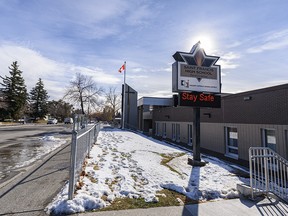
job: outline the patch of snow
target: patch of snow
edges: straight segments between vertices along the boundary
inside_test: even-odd
[[[39,138],[39,142],[42,144],[34,148],[35,156],[31,157],[30,159],[15,165],[13,168],[15,169],[27,166],[31,164],[49,153],[53,151],[62,145],[66,143],[65,139],[57,138],[56,138],[53,136],[45,136],[41,138]],[[25,159],[27,155],[25,151],[26,150],[23,150],[20,155],[19,157],[21,157],[21,154],[24,154]]]
[[[67,189],[63,190],[47,208],[48,213],[66,214],[89,211],[94,209],[103,208],[111,204],[115,198],[121,198],[125,197],[134,198],[143,198],[147,202],[158,202],[157,194],[164,188],[179,192],[194,200],[228,199],[240,196],[235,188],[238,183],[249,183],[248,179],[238,177],[232,173],[233,167],[216,158],[203,156],[208,164],[203,167],[192,167],[186,163],[191,156],[191,152],[183,150],[152,138],[148,138],[142,135],[127,131],[109,128],[101,130],[97,139],[97,143],[91,150],[86,169],[87,176],[83,177],[81,181],[85,184],[81,189],[77,191],[73,200],[67,200]],[[174,158],[166,166],[161,164],[164,156],[173,156]]]

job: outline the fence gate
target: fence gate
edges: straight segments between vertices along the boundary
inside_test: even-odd
[[[251,193],[253,199],[254,195],[258,193],[266,193],[270,192],[276,195],[281,198],[287,202],[288,200],[288,192],[287,188],[288,184],[287,180],[288,176],[287,177],[288,171],[288,161],[279,155],[269,148],[263,147],[250,147],[249,152],[250,181]]]

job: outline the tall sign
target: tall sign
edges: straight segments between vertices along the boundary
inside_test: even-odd
[[[204,49],[200,47],[200,41],[194,45],[189,53],[181,52],[177,52],[172,56],[175,60],[172,66],[172,92],[179,92],[179,106],[189,106],[193,107],[193,134],[192,138],[193,150],[193,160],[188,159],[188,164],[200,166],[205,165],[201,162],[200,151],[200,107],[214,107],[216,108],[221,107],[221,100],[220,96],[214,94],[221,93],[221,70],[220,65],[215,65],[219,58],[218,56],[212,56],[206,55]]]
[[[193,91],[196,92],[221,93],[221,76],[220,72],[221,70],[220,65],[215,64],[219,58],[218,56],[212,56],[206,55],[204,49],[200,47],[200,41],[194,45],[189,53],[181,52],[176,52],[173,56],[175,62],[172,66],[172,92],[189,92]]]

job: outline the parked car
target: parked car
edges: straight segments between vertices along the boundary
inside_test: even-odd
[[[57,124],[58,122],[58,120],[54,118],[50,119],[48,119],[47,124]]]
[[[73,118],[65,118],[64,120],[64,124],[73,124]]]
[[[25,119],[23,117],[22,119],[18,119],[18,123],[25,124]]]

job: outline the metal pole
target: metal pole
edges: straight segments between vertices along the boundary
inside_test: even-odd
[[[88,158],[90,158],[90,152],[92,144],[91,135],[91,133],[95,130],[90,130],[88,136]]]
[[[77,126],[76,130],[79,131],[80,125],[80,116],[78,114],[76,118],[77,118],[77,120],[76,125],[77,123],[76,127]]]
[[[95,145],[96,141],[96,136],[97,124],[95,124],[94,131],[93,142]]]
[[[193,147],[193,160],[201,162],[200,149],[200,108],[198,107],[194,107],[193,110],[193,138],[192,136],[193,142],[192,141]]]
[[[124,63],[124,81],[123,94],[123,98],[122,103],[123,101],[122,119],[122,129],[126,128],[125,127],[125,119],[126,103],[126,60]]]
[[[254,192],[253,187],[253,169],[252,165],[253,167],[252,162],[252,152],[253,150],[250,146],[249,151],[249,161],[250,177],[250,182],[251,194],[252,200],[254,199],[254,195],[253,190]]]
[[[71,152],[70,161],[70,170],[69,185],[68,196],[68,200],[72,200],[75,188],[75,172],[76,162],[77,144],[77,131],[73,129],[72,134]]]
[[[268,157],[267,159],[268,154],[267,149],[264,149],[264,157],[265,155],[264,160],[264,166],[265,182],[265,192],[268,193],[270,189],[269,186],[269,177],[268,162]]]

